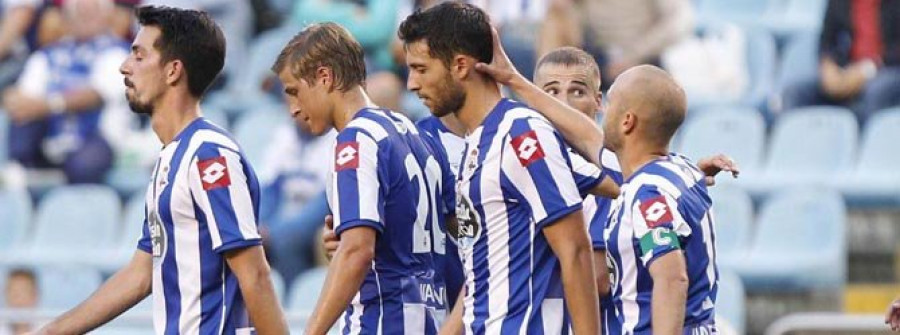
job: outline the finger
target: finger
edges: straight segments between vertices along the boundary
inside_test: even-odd
[[[711,176],[707,176],[703,178],[705,178],[705,182],[707,186],[714,186],[716,182],[715,179],[716,178]]]
[[[333,216],[329,214],[325,216],[325,221],[324,219],[325,225],[328,229],[329,230],[333,230]]]

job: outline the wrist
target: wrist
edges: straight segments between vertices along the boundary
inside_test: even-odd
[[[65,112],[66,108],[66,103],[65,98],[63,94],[55,93],[57,94],[52,94],[47,97],[46,102],[48,113],[56,115],[61,114]]]

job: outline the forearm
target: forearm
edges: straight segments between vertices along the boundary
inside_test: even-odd
[[[617,198],[620,193],[620,189],[618,184],[610,177],[607,176],[589,192],[593,195],[604,197],[608,198],[613,199]]]
[[[516,75],[510,82],[509,86],[511,90],[527,104],[538,111],[546,117],[562,135],[570,146],[589,161],[601,167],[600,152],[603,146],[603,133],[595,121],[562,102],[549,95],[520,75]]]
[[[93,110],[103,105],[102,97],[93,89],[79,89],[81,90],[72,91],[64,94],[63,96],[65,103],[65,111],[77,112]]]
[[[610,293],[609,271],[608,271],[606,259],[606,252],[601,249],[599,250],[595,250],[593,254],[595,277],[599,298],[603,298]]]
[[[35,9],[29,6],[19,6],[8,10],[0,24],[0,59],[6,56],[12,47],[25,33],[34,17]]]
[[[465,293],[465,288],[460,293],[456,303],[453,309],[444,323],[440,331],[440,335],[456,335],[464,333],[464,325],[462,320],[464,307],[463,304]]]
[[[592,252],[588,242],[568,256],[559,257],[566,304],[572,318],[573,329],[575,334],[598,334],[599,306],[596,299],[598,295],[594,277]]]
[[[360,288],[371,266],[372,259],[371,254],[366,255],[364,251],[344,250],[339,248],[330,265],[328,274],[314,313],[311,317],[307,330],[308,334],[326,334],[350,303]]]
[[[256,330],[256,333],[261,335],[276,334],[288,334],[288,329],[284,316],[278,302],[268,271],[260,271],[255,274],[239,282],[243,298],[248,310],[249,316]]]
[[[688,286],[686,281],[676,279],[670,280],[654,281],[653,285],[652,300],[651,304],[652,308],[652,322],[653,334],[666,334],[679,335],[683,333],[683,324],[686,302],[686,294]]]
[[[43,332],[47,334],[84,334],[111,320],[147,297],[151,291],[151,273],[131,263],[129,266],[114,275],[86,300],[71,310],[60,316],[44,327]],[[150,262],[148,253],[146,261]],[[147,264],[148,268],[153,265]]]

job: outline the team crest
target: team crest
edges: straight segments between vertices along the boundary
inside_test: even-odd
[[[152,248],[152,256],[155,258],[160,258],[166,253],[167,247],[167,237],[164,226],[162,224],[156,211],[150,211],[147,218],[148,226]]]
[[[458,227],[456,240],[458,245],[461,249],[468,249],[473,247],[475,243],[481,235],[481,223],[478,215],[468,198],[458,192],[456,198],[456,214]]]

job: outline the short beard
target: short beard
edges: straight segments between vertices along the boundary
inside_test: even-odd
[[[435,100],[434,108],[432,114],[437,117],[442,117],[460,111],[466,100],[466,93],[461,85],[452,81],[453,80],[448,74],[445,80],[445,84],[437,92],[444,92],[439,98]]]
[[[142,103],[136,100],[128,99],[128,104],[131,110],[135,113],[141,115],[153,115],[153,106],[148,103]]]

